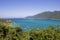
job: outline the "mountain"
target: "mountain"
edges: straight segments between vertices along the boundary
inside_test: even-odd
[[[60,19],[60,11],[56,11],[50,12],[52,11],[48,11],[44,12],[37,14],[33,16],[29,16],[25,18],[35,18],[46,19]]]

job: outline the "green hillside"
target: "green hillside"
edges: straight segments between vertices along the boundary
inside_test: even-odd
[[[40,13],[39,13],[35,15],[26,17],[27,18],[35,18],[46,19],[60,19],[60,11],[56,11],[50,12],[52,11],[48,11]]]

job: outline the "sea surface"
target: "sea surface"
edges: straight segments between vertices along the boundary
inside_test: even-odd
[[[23,30],[28,31],[32,29],[44,28],[48,28],[50,26],[54,26],[55,28],[59,26],[57,25],[60,25],[60,20],[56,20],[44,19],[31,19],[19,18],[10,19],[12,18],[6,20],[11,20],[17,24],[12,24],[12,27],[14,27],[18,26],[23,29]]]

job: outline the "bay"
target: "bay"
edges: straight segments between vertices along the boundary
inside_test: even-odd
[[[12,24],[12,27],[17,27],[18,26],[23,29],[23,30],[28,31],[32,29],[44,28],[48,28],[50,26],[54,26],[56,28],[59,24],[60,26],[60,20],[56,20],[44,19],[31,19],[19,18],[15,18],[11,19],[12,18],[6,20],[11,20],[17,24]]]

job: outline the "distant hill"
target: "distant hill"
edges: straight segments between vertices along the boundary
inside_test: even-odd
[[[48,11],[44,12],[37,14],[33,16],[29,16],[25,18],[35,18],[46,19],[60,19],[60,11],[56,11],[50,12],[51,11]]]

